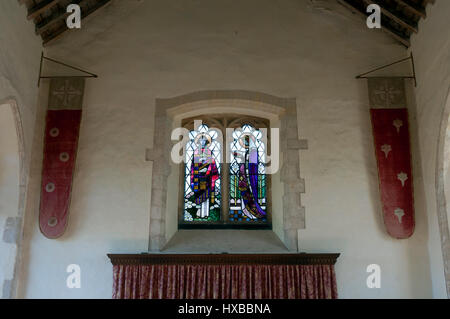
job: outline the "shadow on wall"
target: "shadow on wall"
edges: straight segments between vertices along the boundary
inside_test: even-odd
[[[21,186],[22,172],[22,154],[23,149],[22,144],[20,119],[17,106],[14,100],[9,100],[5,103],[0,103],[0,237],[0,256],[6,256],[0,260],[0,291],[2,298],[11,298],[14,288],[14,279],[18,253],[18,242],[22,225],[22,215],[20,211],[20,203],[23,199],[22,194],[24,190]]]
[[[424,181],[422,175],[422,154],[419,141],[419,131],[417,117],[418,109],[415,97],[415,88],[413,80],[405,81],[405,86],[407,103],[410,131],[411,154],[412,160],[413,190],[415,213],[415,230],[410,239],[407,239],[408,247],[408,267],[411,275],[409,281],[411,291],[417,292],[417,298],[428,298],[432,293],[430,265],[427,262],[426,266],[416,262],[420,258],[427,260],[430,258],[428,248],[423,251],[418,251],[417,246],[422,244],[426,247],[427,238],[429,237],[429,231],[427,215],[425,188]],[[415,274],[422,274],[419,279]],[[426,294],[421,294],[427,289]]]
[[[443,183],[446,208],[447,223],[449,219],[450,206],[446,204],[450,202],[450,115],[445,113],[444,112],[445,120],[444,118],[442,124],[445,128],[443,140],[444,139],[442,162],[443,160],[443,170],[442,174],[443,178]],[[446,109],[450,108],[450,92],[447,98]]]
[[[450,194],[450,88],[449,88],[443,111],[437,152],[436,175],[436,182],[437,210],[442,252],[444,264],[444,269],[446,282],[447,294],[450,298],[450,230],[449,232],[450,226],[449,222],[450,216]]]

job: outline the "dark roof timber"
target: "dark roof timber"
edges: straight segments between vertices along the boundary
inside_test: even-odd
[[[367,6],[371,4],[376,4],[380,5],[382,15],[381,19],[382,29],[404,45],[409,48],[411,33],[418,33],[418,23],[421,18],[426,18],[426,7],[428,3],[434,3],[434,0],[336,0],[354,13],[359,14],[362,18],[366,19],[369,14],[366,11]],[[80,5],[82,13],[82,20],[111,1],[112,0],[18,0],[19,3],[26,5],[28,12],[27,18],[34,21],[36,28],[36,34],[42,37],[44,46],[49,44],[67,31],[66,20],[68,16],[66,9],[69,4],[76,4]]]
[[[418,24],[421,18],[426,18],[426,7],[428,3],[434,3],[434,0],[336,0],[354,13],[358,14],[365,19],[371,14],[366,12],[367,6],[371,4],[376,4],[380,6],[381,10],[381,22],[382,30],[389,34],[397,40],[407,47],[409,47],[411,34],[418,32]]]
[[[66,19],[69,15],[66,10],[67,6],[70,4],[76,4],[80,5],[81,11],[81,18],[83,19],[90,15],[110,2],[112,0],[17,0],[22,5],[26,5],[28,12],[27,18],[34,21],[36,34],[41,36],[43,41],[44,46],[46,46],[69,30],[66,24]]]

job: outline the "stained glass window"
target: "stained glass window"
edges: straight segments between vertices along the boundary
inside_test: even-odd
[[[230,188],[229,221],[234,222],[267,222],[266,199],[266,183],[265,168],[264,164],[265,160],[265,146],[262,140],[262,132],[249,125],[245,125],[241,128],[235,129],[233,133],[233,140],[230,146],[231,150],[230,169]]]
[[[221,176],[220,157],[221,147],[220,143],[216,140],[218,134],[215,130],[210,130],[207,125],[202,125],[196,130],[190,131],[189,136],[190,140],[186,146],[185,176],[184,197],[184,221],[190,222],[194,221],[207,222],[218,222],[221,218]]]
[[[182,166],[183,186],[179,228],[248,228],[271,229],[269,188],[270,176],[266,175],[265,163],[266,151],[268,141],[262,128],[269,128],[268,120],[251,117],[242,118],[235,115],[219,115],[215,116],[186,119],[182,125],[189,130],[189,140],[186,146],[185,161]],[[194,120],[203,123],[194,129]],[[227,137],[227,128],[232,129],[232,135]],[[222,155],[227,161],[222,162]]]

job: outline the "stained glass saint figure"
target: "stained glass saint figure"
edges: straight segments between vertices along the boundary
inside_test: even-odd
[[[194,152],[194,157],[191,166],[191,178],[190,182],[191,188],[194,194],[194,202],[197,208],[196,215],[197,218],[206,219],[209,217],[210,211],[210,205],[215,205],[215,186],[216,182],[219,178],[219,174],[213,154],[209,148],[211,144],[211,140],[210,136],[203,134],[198,134],[195,141],[197,148]]]
[[[255,137],[252,135],[245,135],[238,140],[244,150],[241,154],[236,154],[244,157],[242,162],[239,166],[238,181],[238,186],[241,196],[241,206],[243,215],[252,220],[255,219],[261,219],[266,217],[266,212],[261,207],[258,202],[258,192],[260,185],[258,181],[259,175],[259,171],[258,149],[255,144]]]
[[[246,124],[239,128],[234,130],[233,135],[233,140],[230,144],[231,151],[230,174],[230,199],[228,220],[233,223],[255,222],[268,223],[266,195],[265,153],[265,144],[262,138],[262,132],[251,125]]]

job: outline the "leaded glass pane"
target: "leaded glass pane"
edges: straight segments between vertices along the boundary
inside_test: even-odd
[[[262,140],[262,132],[249,125],[245,125],[233,131],[233,140],[230,145],[230,186],[230,200],[229,221],[234,223],[253,222],[267,222],[266,181],[265,168],[264,164],[265,160],[265,146]]]
[[[220,163],[221,145],[217,139],[218,135],[217,131],[212,130],[206,125],[200,125],[197,130],[192,130],[189,134],[190,140],[186,146],[185,176],[184,195],[184,211],[183,220],[186,222],[218,222],[221,218],[221,172]]]

